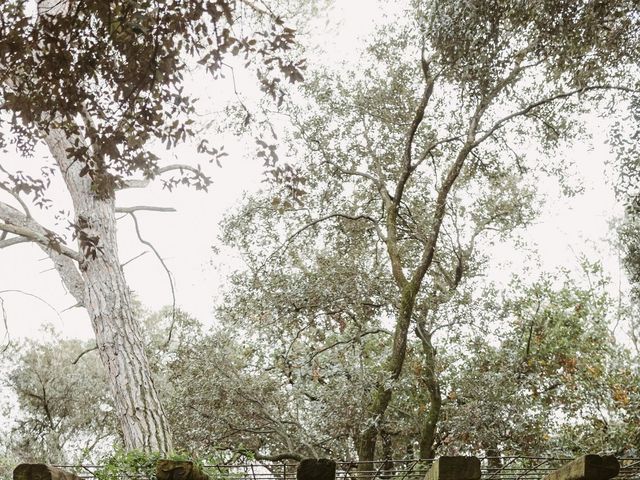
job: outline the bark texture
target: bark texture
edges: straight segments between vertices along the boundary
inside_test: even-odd
[[[171,435],[168,422],[152,379],[139,325],[134,317],[130,292],[119,261],[116,233],[115,205],[113,196],[105,198],[99,197],[93,192],[90,176],[80,176],[81,164],[68,159],[67,151],[72,145],[72,140],[61,130],[52,129],[44,138],[61,171],[74,205],[76,227],[89,236],[99,238],[94,257],[89,253],[80,264],[79,272],[84,282],[82,297],[77,299],[88,311],[95,334],[100,357],[107,370],[109,383],[116,407],[116,414],[120,423],[126,448],[168,453],[172,450]],[[86,247],[78,236],[80,252]]]
[[[423,380],[426,385],[429,396],[429,403],[425,417],[421,426],[419,445],[419,451],[420,459],[431,459],[435,457],[435,437],[437,425],[439,419],[442,402],[439,382],[437,377],[436,366],[436,352],[433,346],[431,334],[426,333],[421,334],[419,329],[417,329],[422,344],[424,356],[424,363],[425,367]]]
[[[83,306],[87,309],[93,328],[100,357],[107,371],[108,379],[126,448],[169,453],[172,449],[171,435],[168,422],[155,388],[145,350],[140,328],[134,316],[130,291],[124,277],[118,253],[115,200],[115,190],[97,193],[91,175],[81,175],[86,161],[71,157],[80,146],[99,164],[101,158],[99,152],[93,151],[79,132],[74,120],[53,112],[46,112],[41,133],[61,173],[74,206],[74,228],[79,251],[62,244],[56,236],[33,219],[26,206],[20,200],[24,213],[0,201],[1,231],[18,235],[8,241],[23,240],[37,243],[51,259],[65,286],[77,301],[77,306]],[[39,18],[67,15],[70,4],[69,0],[40,0],[37,5]],[[5,78],[6,87],[12,88],[12,78]]]

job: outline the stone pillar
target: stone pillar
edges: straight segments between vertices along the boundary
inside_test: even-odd
[[[620,468],[618,460],[613,456],[586,455],[579,457],[544,477],[543,480],[608,480],[618,475]]]
[[[478,458],[473,456],[443,456],[435,460],[430,469],[425,476],[425,480],[480,480],[481,474],[480,462]]]
[[[296,480],[335,480],[336,472],[336,464],[334,461],[327,459],[303,459],[299,464],[297,468],[296,475]]]
[[[43,464],[20,464],[13,470],[13,480],[82,480],[77,475],[49,465]]]

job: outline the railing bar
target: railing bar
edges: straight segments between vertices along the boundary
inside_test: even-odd
[[[516,480],[520,480],[521,479],[530,472],[539,467],[544,465],[553,459],[545,459],[540,462],[534,467],[529,468],[528,470],[516,478]]]
[[[574,458],[568,457],[543,457],[539,456],[523,457],[509,455],[500,457],[479,457],[485,465],[481,470],[485,480],[538,480],[549,472],[556,469],[555,464],[559,466]],[[253,463],[225,464],[216,464],[204,465],[223,474],[230,473],[243,480],[288,480],[296,465],[287,462],[263,463],[255,462]],[[363,462],[353,461],[336,462],[336,480],[371,480],[380,476],[389,460],[377,460],[369,463],[374,468],[364,471],[356,469]],[[422,480],[421,476],[427,472],[433,460],[402,459],[404,460],[392,460],[393,468],[384,471],[385,477],[389,476],[391,480]],[[640,457],[623,457],[619,459],[621,466],[618,478],[622,480],[640,480]],[[78,465],[60,464],[55,467],[72,470],[83,480],[95,479],[95,471],[103,466],[92,464]],[[123,474],[116,477],[125,480],[138,480],[146,477],[143,475],[131,475]],[[488,460],[498,458],[504,463],[500,466],[488,466]]]
[[[516,461],[516,458],[512,458],[514,459],[511,459],[500,468],[499,468],[491,467],[493,468],[496,470],[494,474],[487,479],[489,480],[493,478],[500,472],[505,470],[505,468],[511,464]],[[487,457],[486,460],[488,460],[492,458],[493,457]],[[498,458],[500,457],[495,457]]]

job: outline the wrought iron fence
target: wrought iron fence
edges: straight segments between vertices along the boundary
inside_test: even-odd
[[[546,475],[572,460],[570,457],[532,457],[515,456],[511,457],[481,457],[482,480],[540,480]],[[402,460],[375,461],[368,464],[360,462],[336,462],[336,480],[422,480],[432,464],[433,460]],[[207,473],[215,480],[295,480],[297,464],[285,462],[259,462],[254,463],[245,463],[206,465]],[[640,480],[640,458],[619,458],[621,468],[617,480]],[[58,465],[58,467],[74,472],[83,479],[91,480],[95,478],[95,471],[99,469],[100,465]],[[362,469],[365,465],[370,468]]]

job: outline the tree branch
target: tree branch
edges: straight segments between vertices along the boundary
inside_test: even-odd
[[[171,340],[176,318],[176,301],[175,288],[170,270],[153,244],[143,239],[141,235],[138,222],[134,212],[131,211],[127,213],[133,218],[136,234],[140,242],[148,246],[153,252],[158,259],[166,273],[169,280],[172,298],[172,318],[167,339],[164,345],[165,349],[168,346]]]
[[[176,212],[176,209],[171,207],[144,206],[132,206],[130,207],[116,207],[115,210],[116,213],[133,213],[139,211],[166,212]]]
[[[339,345],[347,344],[355,341],[365,336],[374,334],[383,333],[390,335],[392,333],[385,329],[378,329],[362,332],[355,336],[348,339],[337,341],[314,352],[309,358],[306,363],[311,363],[315,357]]]
[[[5,335],[6,343],[0,352],[1,353],[5,353],[11,344],[11,339],[8,327],[8,322],[7,313],[4,304],[4,300],[0,295],[0,311],[2,315],[3,324],[5,329]]]
[[[412,150],[416,133],[424,118],[425,111],[433,91],[434,79],[429,70],[429,63],[422,57],[422,70],[426,81],[423,93],[406,136],[402,161],[402,167],[391,202],[383,195],[382,199],[386,206],[387,213],[385,242],[391,265],[394,278],[398,286],[403,289],[407,283],[407,279],[403,271],[402,262],[398,246],[398,211],[403,195],[404,189],[414,169],[412,165]]]
[[[402,170],[395,191],[393,200],[397,209],[402,198],[403,191],[410,176],[412,171],[412,154],[413,144],[416,133],[424,118],[425,111],[433,91],[435,81],[429,70],[429,63],[424,59],[422,59],[422,67],[426,82],[422,97],[414,115],[413,119],[405,140],[404,152],[402,160]]]
[[[0,223],[0,231],[13,233],[28,241],[35,242],[51,259],[63,282],[63,283],[79,304],[84,305],[84,281],[77,268],[77,264],[83,263],[84,259],[81,254],[63,245],[52,245],[52,233],[33,219],[28,217],[16,209],[5,203],[0,202],[0,219],[6,223]],[[12,245],[18,240],[7,239],[2,242],[11,241]]]
[[[29,241],[37,243],[41,246],[55,250],[59,253],[68,257],[76,262],[81,263],[84,259],[80,253],[65,246],[59,243],[57,245],[53,246],[51,239],[44,234],[26,227],[5,223],[0,223],[0,230],[18,235]]]
[[[488,107],[488,100],[482,99],[478,105],[475,112],[470,121],[467,131],[465,144],[459,152],[454,162],[451,166],[440,189],[436,200],[435,209],[429,240],[423,251],[419,266],[415,271],[412,277],[412,282],[419,284],[431,265],[434,256],[441,225],[445,215],[446,209],[446,204],[449,193],[460,173],[467,157],[475,145],[475,137],[480,119]]]
[[[95,345],[91,347],[84,350],[77,356],[75,360],[74,359],[71,364],[76,365],[79,360],[86,354],[98,349],[97,345]]]
[[[62,320],[60,314],[56,308],[39,296],[35,294],[21,290],[17,289],[8,289],[0,291],[0,295],[7,293],[16,293],[34,298],[38,300],[44,304],[48,307],[55,313],[59,320]]]
[[[274,455],[264,455],[257,452],[253,452],[255,460],[269,461],[273,461],[275,462],[279,461],[288,460],[301,461],[303,458],[303,456],[292,452],[282,453]]]
[[[0,240],[0,249],[8,247],[17,244],[22,243],[31,242],[31,240],[27,238],[18,236],[3,240]],[[9,232],[4,232],[7,233]]]
[[[163,167],[159,168],[156,175],[153,177],[142,179],[133,179],[125,180],[123,186],[119,189],[132,188],[146,188],[155,177],[171,171],[188,171],[196,175],[200,176],[204,175],[202,171],[192,166],[185,164],[173,164]]]
[[[320,223],[333,218],[342,218],[354,221],[361,220],[366,220],[372,222],[380,235],[382,235],[375,219],[366,215],[354,215],[356,216],[338,213],[333,213],[311,221],[304,225],[287,237],[287,239],[275,250],[266,258],[261,267],[261,268],[278,253],[286,249],[288,246],[295,238],[306,230]]]
[[[123,267],[130,263],[138,258],[139,258],[149,252],[146,251],[144,251],[139,254],[133,257],[120,265]]]
[[[628,93],[639,93],[639,91],[628,87],[611,85],[594,85],[566,92],[561,92],[532,103],[523,108],[504,117],[497,121],[476,140],[473,146],[475,147],[483,142],[493,134],[497,130],[516,117],[522,116],[539,107],[553,102],[559,100],[568,98],[578,94],[584,93],[589,91],[606,90],[620,91]]]

